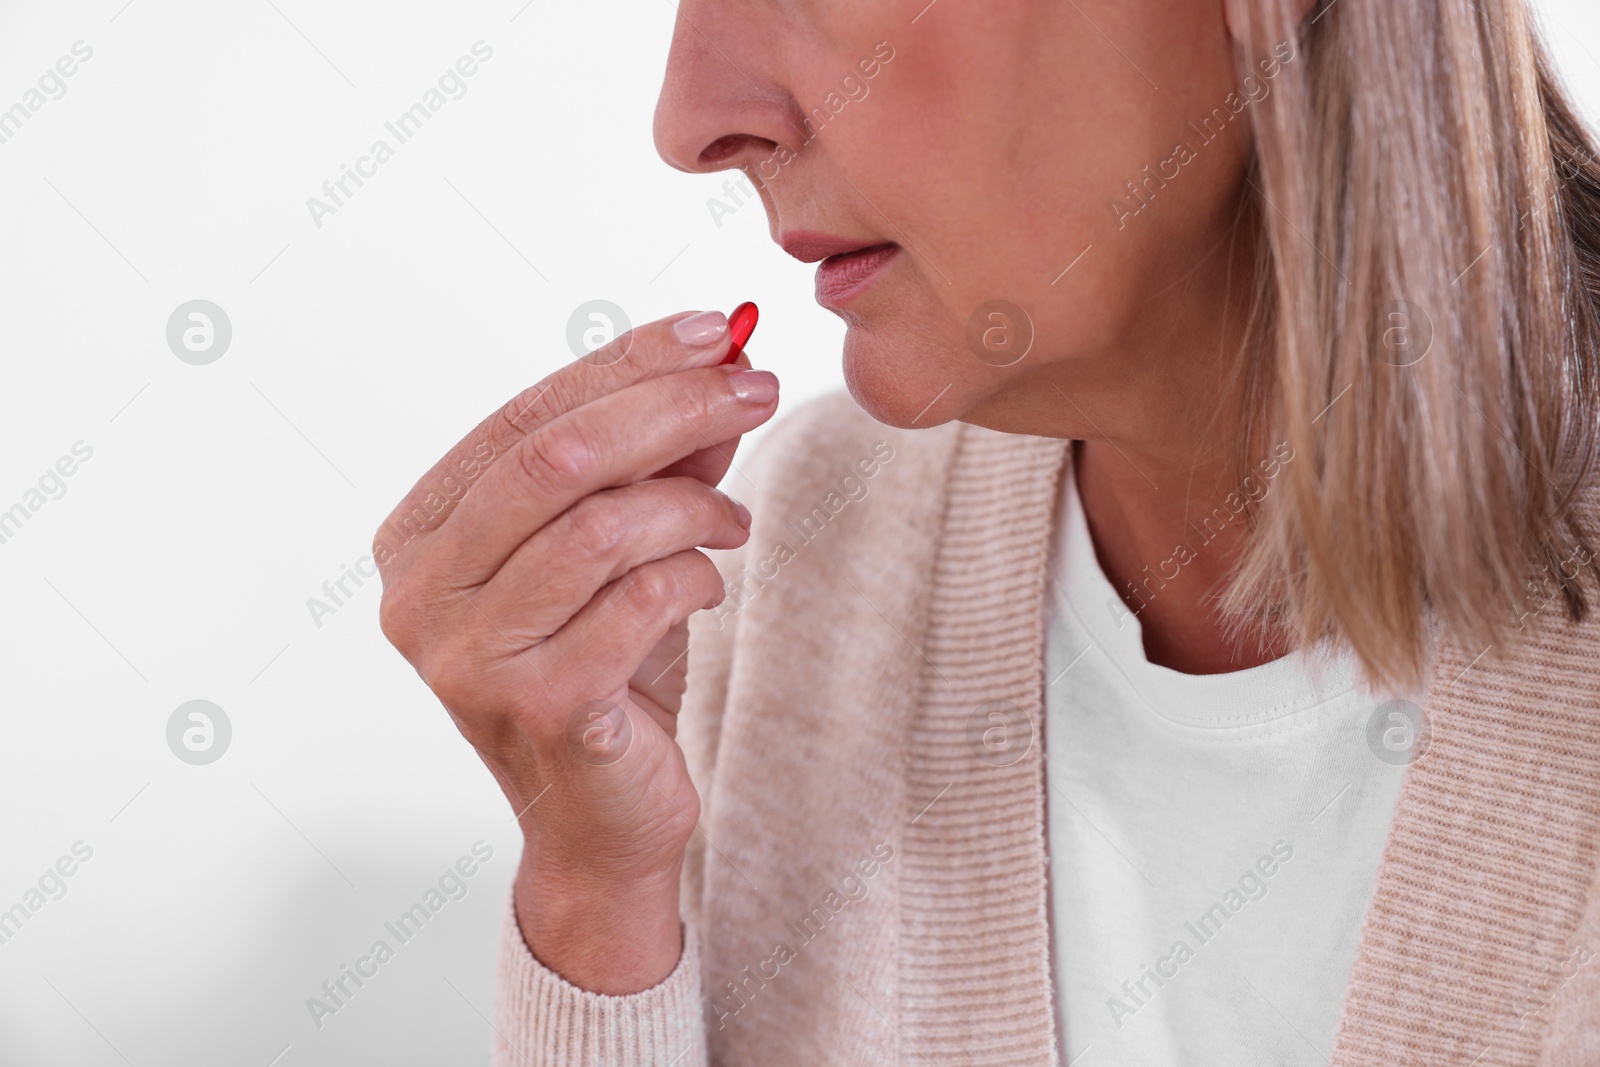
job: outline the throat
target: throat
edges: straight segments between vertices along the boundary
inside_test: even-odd
[[[1232,578],[1249,533],[1245,513],[1228,508],[1228,494],[1216,490],[1217,477],[1200,478],[1196,471],[1150,483],[1148,475],[1104,443],[1079,441],[1072,448],[1075,480],[1098,564],[1130,614],[1139,621],[1147,661],[1182,673],[1199,675],[1235,672],[1273,661],[1293,651],[1294,643],[1260,626],[1226,619],[1219,609],[1220,598]]]

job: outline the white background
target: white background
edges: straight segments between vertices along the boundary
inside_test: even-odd
[[[94,454],[0,551],[5,732],[0,737],[0,910],[12,906],[80,839],[94,854],[0,950],[0,1063],[7,1065],[456,1064],[488,1062],[494,935],[520,843],[502,795],[435,701],[378,632],[376,581],[316,625],[306,601],[367,551],[378,522],[425,469],[487,411],[568,360],[567,319],[587,299],[612,299],[638,321],[755,298],[764,312],[750,354],[784,379],[784,409],[839,386],[840,324],[811,301],[810,271],[772,246],[758,201],[716,222],[706,205],[725,180],[673,172],[655,157],[650,123],[675,11],[668,0],[587,3],[102,0],[5,5],[0,16],[0,108],[9,107],[80,39],[94,55],[0,151],[0,330],[7,374],[0,400],[0,512],[14,504],[79,440]],[[376,939],[479,839],[495,850],[461,900],[448,905],[319,1030],[305,1002]],[[305,203],[376,139],[479,39],[495,51],[450,102],[319,229]],[[1590,0],[1544,0],[1550,40],[1591,121],[1600,117],[1600,17]],[[233,724],[232,746],[216,764],[191,767],[168,751],[165,724],[179,703],[199,698],[220,704]],[[232,347],[207,367],[180,363],[165,343],[168,315],[195,297],[215,301],[232,320]]]

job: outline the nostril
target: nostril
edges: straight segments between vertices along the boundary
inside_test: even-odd
[[[706,167],[716,167],[725,163],[748,145],[758,139],[746,134],[729,134],[718,138],[703,149],[699,156],[699,164]]]

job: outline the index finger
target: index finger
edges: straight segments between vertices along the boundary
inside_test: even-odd
[[[712,487],[718,486],[732,464],[735,453],[742,438],[740,434],[724,441],[709,444],[693,453],[663,468],[650,477],[655,478],[682,476],[693,477]],[[748,351],[742,351],[732,364],[747,369],[751,369]]]
[[[605,346],[562,367],[512,399],[482,421],[443,456],[418,481],[384,521],[374,542],[374,557],[380,566],[414,538],[438,528],[477,478],[502,455],[534,429],[578,407],[630,385],[679,370],[716,365],[726,355],[730,342],[726,318],[720,311],[678,313],[624,333]]]

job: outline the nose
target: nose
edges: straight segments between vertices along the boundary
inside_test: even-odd
[[[793,151],[799,143],[799,106],[784,84],[769,42],[776,36],[762,33],[757,23],[764,5],[737,2],[681,0],[666,70],[654,117],[654,138],[659,156],[672,167],[688,172],[704,173],[737,167],[750,171],[784,146]]]

